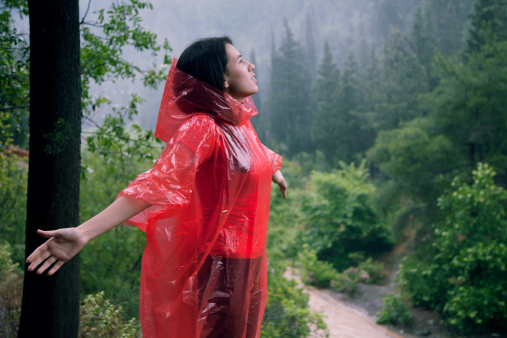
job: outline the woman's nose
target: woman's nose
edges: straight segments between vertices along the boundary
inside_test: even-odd
[[[255,65],[254,64],[249,62],[249,70],[252,71],[255,69]]]

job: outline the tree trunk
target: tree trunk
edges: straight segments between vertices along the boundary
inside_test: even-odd
[[[49,230],[77,225],[79,220],[80,141],[81,127],[80,41],[79,36],[79,9],[77,0],[29,0],[31,58],[30,83],[30,146],[26,235],[26,255],[46,240],[36,234],[37,229]],[[50,277],[33,273],[25,273],[19,337],[77,337],[79,321],[79,260],[77,256],[67,263],[54,275]]]

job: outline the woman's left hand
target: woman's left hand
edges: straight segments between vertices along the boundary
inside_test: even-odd
[[[287,197],[286,192],[287,188],[287,184],[280,170],[278,170],[272,177],[272,181],[278,185],[280,190],[284,197],[285,200]]]

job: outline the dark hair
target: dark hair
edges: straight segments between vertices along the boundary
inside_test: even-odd
[[[227,63],[226,44],[232,44],[231,38],[224,36],[223,37],[207,38],[201,39],[193,43],[184,50],[177,62],[177,68],[199,80],[204,82],[220,90],[225,91],[224,80],[224,75],[227,71]]]

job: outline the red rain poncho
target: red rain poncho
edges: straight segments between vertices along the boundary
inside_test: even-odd
[[[240,103],[229,95],[194,78],[178,69],[175,61],[170,70],[163,96],[155,136],[168,143],[151,170],[139,175],[120,195],[129,196],[146,201],[152,206],[129,220],[126,224],[133,224],[146,232],[147,242],[143,257],[141,279],[140,316],[144,337],[205,337],[217,335],[227,337],[258,337],[266,299],[267,286],[266,265],[266,240],[272,175],[281,167],[281,157],[261,144],[249,120],[258,113],[250,97]]]

